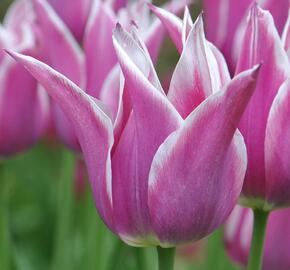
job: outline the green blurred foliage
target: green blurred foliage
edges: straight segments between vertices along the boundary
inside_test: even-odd
[[[7,9],[7,8],[12,1],[10,0],[0,0],[0,19],[1,21],[4,16]]]

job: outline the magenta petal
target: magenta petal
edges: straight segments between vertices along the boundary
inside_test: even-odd
[[[149,81],[150,67],[146,66],[146,52],[141,53],[140,48],[133,37],[125,33],[119,25],[113,34],[113,40],[116,51],[125,79],[125,86],[129,94],[132,103],[133,111],[118,144],[114,154],[112,162],[113,170],[113,189],[114,211],[116,226],[119,233],[123,240],[135,245],[140,245],[141,243],[135,240],[141,238],[143,244],[151,230],[147,202],[148,177],[149,171],[153,157],[158,147],[170,133],[179,127],[182,119],[163,93],[155,87],[153,83]]]
[[[87,77],[87,84],[86,88],[88,93],[94,97],[98,97],[102,87],[103,83],[109,72],[114,66],[117,62],[115,53],[112,42],[112,32],[114,27],[116,23],[116,19],[112,9],[110,5],[105,2],[99,1],[94,1],[93,7],[86,28],[84,43],[85,56]]]
[[[290,206],[290,166],[289,168],[290,160],[290,121],[289,117],[290,113],[290,80],[288,79],[281,87],[277,95],[274,100],[270,111],[266,129],[265,148],[265,159],[266,181],[266,192],[267,200],[270,204],[274,204],[276,206]]]
[[[221,89],[223,85],[229,81],[229,75],[221,55],[215,52],[219,58],[219,62],[211,49],[212,45],[209,45],[205,38],[203,28],[202,18],[200,16],[193,26],[189,34],[179,61],[173,74],[168,94],[168,98],[176,108],[183,118],[185,118],[207,97],[213,93]],[[227,76],[227,79],[223,78]]]
[[[283,31],[282,37],[282,41],[284,48],[286,51],[288,55],[288,59],[290,60],[290,9],[289,11],[288,18]]]
[[[278,0],[280,1],[274,0],[261,0],[258,2],[261,2],[261,7],[266,10],[269,10],[273,17],[275,22],[275,25],[279,33],[282,33],[282,31],[287,19],[288,13],[290,7],[290,3],[289,0]]]
[[[48,99],[45,93],[37,90],[37,83],[25,69],[7,57],[5,58],[1,64],[0,75],[0,156],[5,156],[18,153],[29,148],[32,144],[36,142],[44,132],[47,125],[48,115]]]
[[[93,0],[48,0],[48,1],[53,7],[57,13],[62,19],[66,24],[67,26],[74,35],[78,41],[82,41],[83,36],[85,27],[89,13],[91,9],[92,4]]]
[[[263,199],[265,198],[265,180],[264,147],[266,124],[270,108],[274,98],[280,86],[290,74],[290,68],[288,60],[277,31],[274,24],[272,17],[267,11],[264,11],[255,5],[253,5],[250,11],[248,20],[245,28],[245,32],[242,39],[242,48],[240,56],[238,60],[237,73],[241,71],[249,68],[258,63],[263,63],[257,84],[257,88],[241,121],[240,129],[245,139],[248,153],[248,166],[243,191],[243,195],[257,197]]]
[[[25,56],[11,52],[9,52],[12,56],[28,70],[44,87],[49,94],[59,105],[70,120],[71,120],[83,151],[87,166],[92,189],[97,208],[102,218],[109,227],[113,230],[112,211],[111,171],[111,163],[110,152],[113,142],[113,132],[111,120],[107,116],[96,104],[93,99],[64,76],[42,63],[31,57]]]
[[[36,23],[38,28],[38,32],[41,36],[41,43],[45,61],[55,69],[63,74],[78,85],[83,86],[84,75],[83,70],[83,54],[77,42],[72,35],[69,30],[45,0],[33,0],[33,3],[36,16]]]
[[[223,223],[236,203],[241,191],[247,163],[246,149],[242,137],[238,131],[234,136],[240,119],[255,88],[258,69],[254,68],[239,75],[228,85],[225,91],[220,91],[211,96],[187,117],[183,126],[167,138],[165,142],[159,148],[152,163],[149,178],[149,197],[148,202],[152,225],[156,234],[163,245],[174,245],[187,241],[199,239],[207,235]]]
[[[234,70],[235,64],[233,61],[233,54],[232,56],[233,44],[234,38],[239,25],[244,17],[248,8],[249,8],[250,4],[254,2],[254,0],[213,0],[203,0],[203,5],[205,21],[206,35],[207,39],[212,42],[221,50],[225,57],[231,70]]]

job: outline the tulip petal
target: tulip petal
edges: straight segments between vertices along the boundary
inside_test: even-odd
[[[269,115],[266,129],[265,146],[265,159],[266,181],[266,188],[267,200],[270,204],[274,204],[276,206],[290,206],[290,166],[289,168],[290,160],[290,122],[289,118],[290,112],[290,80],[288,79],[281,87],[273,102]]]
[[[0,155],[5,156],[15,154],[28,148],[44,133],[47,124],[48,110],[48,100],[46,94],[43,92],[37,91],[37,83],[25,69],[7,57],[3,61],[1,64],[0,75]]]
[[[86,66],[87,78],[87,84],[86,88],[88,93],[94,97],[98,97],[102,87],[103,83],[109,72],[114,66],[117,62],[115,53],[112,42],[112,32],[114,27],[116,23],[116,19],[112,9],[108,4],[99,0],[94,0],[92,11],[89,18],[85,33],[84,44]]]
[[[118,144],[114,154],[112,163],[113,169],[113,194],[115,219],[118,224],[116,224],[119,234],[123,240],[135,245],[141,244],[135,237],[142,238],[146,238],[150,231],[150,225],[147,201],[148,175],[152,159],[158,147],[171,132],[178,128],[182,120],[177,112],[167,99],[165,95],[155,87],[153,83],[148,80],[149,71],[144,62],[148,61],[146,52],[141,53],[140,48],[132,36],[126,34],[119,24],[113,34],[113,41],[119,61],[122,70],[125,78],[125,86],[129,94],[132,103],[133,111]],[[132,239],[136,239],[133,244]]]
[[[272,102],[280,86],[290,74],[290,68],[288,60],[270,13],[261,9],[257,6],[253,5],[250,11],[248,20],[245,28],[245,32],[242,39],[242,48],[237,67],[237,73],[249,68],[258,63],[263,63],[257,84],[257,88],[241,121],[240,126],[240,130],[245,138],[248,154],[248,166],[242,195],[265,199],[265,177],[264,150],[265,132],[268,115]]]
[[[220,91],[206,99],[200,106],[187,117],[183,126],[168,137],[158,150],[152,163],[149,178],[149,196],[148,202],[152,225],[163,246],[175,245],[187,241],[201,239],[223,223],[236,203],[242,187],[247,162],[246,149],[242,137],[239,132],[234,135],[241,117],[254,90],[258,72],[257,67],[239,75],[230,82],[225,91]]]
[[[81,87],[84,87],[84,71],[83,54],[78,44],[67,27],[47,2],[42,0],[33,0],[33,4],[36,16],[36,23],[42,47],[42,54],[44,57],[44,61],[56,70],[62,73],[72,81]],[[78,141],[73,131],[73,127],[56,103],[52,102],[52,113],[58,135],[59,135],[63,142],[71,148],[78,151],[79,147]]]
[[[57,13],[62,19],[78,41],[82,41],[83,36],[85,27],[89,13],[93,0],[73,0],[75,1],[67,0],[48,0],[48,1],[52,6]]]
[[[275,22],[275,25],[279,33],[282,33],[283,28],[287,20],[288,13],[290,6],[289,0],[278,0],[280,1],[272,0],[260,0],[261,4],[261,7],[266,10],[269,10],[273,17]]]
[[[224,75],[224,70],[219,68],[220,58],[218,64],[217,60],[205,38],[203,28],[202,18],[200,16],[196,21],[189,34],[179,61],[173,74],[168,94],[168,98],[176,108],[183,118],[185,118],[207,97],[213,93],[221,89],[223,85],[222,82],[221,77],[227,76],[228,78],[224,83],[229,81],[229,75]],[[220,64],[224,67],[225,64]]]
[[[155,6],[149,3],[148,5],[152,11],[160,20],[163,23],[167,30],[178,51],[181,53],[183,48],[182,39],[182,32],[183,24],[182,20],[172,13],[164,9]]]
[[[78,44],[66,26],[47,2],[43,0],[33,0],[33,4],[36,16],[36,23],[41,36],[41,40],[43,48],[43,52],[45,55],[45,61],[52,67],[66,76],[76,84],[82,87],[84,83],[83,64],[83,54]]]
[[[62,75],[43,63],[31,57],[26,56],[11,52],[7,52],[26,68],[44,87],[49,94],[59,105],[63,110],[67,117],[71,120],[83,151],[87,166],[92,189],[97,208],[102,218],[109,228],[113,230],[112,211],[111,169],[110,151],[113,143],[113,132],[111,120],[107,116],[96,104],[92,98],[79,88],[72,82]]]
[[[286,51],[288,55],[288,59],[290,60],[290,8],[289,11],[288,18],[283,31],[282,37],[282,41],[284,48]]]

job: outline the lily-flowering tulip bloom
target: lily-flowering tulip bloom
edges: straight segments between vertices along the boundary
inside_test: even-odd
[[[117,117],[118,106],[121,106],[119,90],[124,85],[120,85],[120,71],[116,66],[117,60],[112,41],[112,31],[118,19],[128,28],[132,24],[132,20],[137,23],[143,38],[148,48],[151,55],[156,58],[163,39],[164,31],[162,26],[158,20],[153,20],[150,15],[150,11],[145,2],[141,1],[131,4],[124,8],[119,9],[116,14],[113,8],[113,3],[109,0],[105,1],[95,0],[91,2],[91,9],[81,42],[83,45],[83,51],[72,33],[46,0],[32,0],[36,18],[35,23],[38,35],[38,41],[42,51],[41,59],[52,67],[66,76],[89,94],[101,100],[111,108],[113,118]],[[70,123],[63,114],[57,105],[53,104],[52,109],[56,127],[58,134],[64,143],[74,149],[79,151],[79,145]],[[70,6],[75,9],[79,5],[82,11],[87,9],[88,1],[76,1],[76,6]],[[174,3],[168,5],[174,11],[179,10],[183,5],[181,0],[178,4]],[[121,114],[126,115],[126,109],[124,109]],[[56,1],[58,6],[63,1]],[[81,23],[80,21],[74,20],[75,23]],[[66,12],[66,9],[62,8],[62,12]],[[78,25],[79,29],[81,29],[81,25]]]
[[[37,83],[24,68],[18,65],[0,51],[0,156],[5,157],[9,155],[15,154],[28,148],[42,135],[46,128],[48,109],[48,100],[45,92],[37,91]],[[19,1],[11,7],[4,19],[4,24],[0,26],[0,43],[2,47],[8,47],[22,53],[28,53],[35,56],[35,40],[30,26],[30,22],[16,16],[17,24],[13,19],[15,9],[21,8],[23,13],[30,13],[29,6],[26,1]]]
[[[290,269],[290,259],[289,255],[290,243],[290,209],[284,209],[282,210],[277,210],[271,213],[269,219],[266,231],[265,247],[262,270],[272,270],[274,269],[285,270]],[[251,209],[241,207],[237,206],[233,211],[225,225],[225,242],[227,250],[232,258],[237,262],[243,265],[247,265],[247,262],[250,249],[253,227],[253,213]]]
[[[256,2],[264,9],[269,10],[274,18],[275,24],[280,34],[281,34],[287,18],[289,7],[290,7],[289,0],[242,0],[244,1],[236,0],[202,0],[206,27],[206,37],[217,46],[222,52],[224,54],[233,74],[234,72],[236,64],[237,53],[235,41],[240,36],[239,29],[241,23],[245,18],[251,5]]]
[[[289,82],[284,82],[290,75],[290,68],[288,59],[270,13],[261,9],[257,6],[253,5],[250,11],[242,36],[241,51],[238,61],[236,73],[238,73],[248,68],[257,63],[263,62],[263,64],[257,84],[256,90],[243,116],[239,127],[245,139],[248,153],[248,166],[243,189],[241,202],[248,206],[260,208],[267,210],[277,207],[286,206],[290,206],[290,174],[289,163],[290,143],[288,139],[288,122]]]
[[[83,91],[65,77],[44,64],[30,57],[10,52],[13,57],[27,68],[61,107],[73,125],[83,151],[87,166],[97,208],[100,215],[109,228],[129,244],[137,246],[159,245],[167,247],[202,238],[210,233],[225,221],[235,204],[240,193],[247,164],[246,151],[241,134],[236,132],[239,121],[255,88],[259,68],[255,67],[240,74],[220,90],[215,88],[221,85],[211,83],[211,78],[219,79],[221,70],[215,54],[211,53],[209,45],[205,39],[200,17],[192,28],[188,35],[183,53],[172,78],[172,87],[170,97],[165,95],[157,76],[147,49],[134,28],[131,34],[124,31],[119,24],[113,34],[113,40],[117,55],[125,80],[124,95],[128,96],[132,105],[132,110],[120,137],[116,142],[114,135],[114,124],[104,106]],[[187,102],[184,111],[178,104],[178,97],[184,102],[189,93],[198,97],[200,102]],[[191,70],[191,77],[187,80],[180,80],[185,69]]]

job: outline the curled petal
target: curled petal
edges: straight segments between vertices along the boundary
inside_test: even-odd
[[[114,229],[112,217],[112,201],[111,178],[111,162],[110,153],[113,143],[113,132],[111,120],[99,107],[93,99],[68,79],[45,64],[33,58],[15,53],[9,51],[9,54],[27,69],[43,86],[51,97],[56,101],[73,124],[75,132],[78,138],[85,157],[92,189],[97,208],[102,218],[110,229]]]
[[[148,175],[152,159],[158,147],[171,132],[178,128],[182,120],[177,112],[167,99],[165,95],[150,82],[148,76],[151,72],[144,65],[145,58],[147,57],[145,52],[141,53],[138,43],[118,25],[112,37],[121,68],[125,78],[125,87],[129,94],[132,104],[133,111],[118,144],[113,157],[113,192],[115,220],[118,221],[117,228],[120,235],[124,240],[135,245],[142,244],[136,240],[138,238],[145,239],[151,232],[147,202]],[[136,239],[133,244],[132,239]]]
[[[175,245],[186,241],[197,240],[207,235],[223,223],[236,203],[242,187],[247,161],[246,149],[242,137],[238,132],[234,135],[241,117],[254,90],[258,71],[256,67],[239,75],[229,83],[225,91],[220,91],[206,99],[200,106],[187,117],[182,127],[170,135],[159,148],[153,160],[149,176],[149,190],[148,203],[151,216],[151,221],[155,232],[163,246]]]
[[[289,118],[290,112],[290,80],[288,79],[281,87],[273,102],[269,115],[266,129],[265,148],[265,158],[266,180],[266,188],[267,200],[270,204],[274,204],[276,206],[290,206],[290,166],[289,168],[290,160],[290,122]]]
[[[105,2],[98,0],[94,0],[93,6],[88,21],[86,28],[84,40],[85,60],[86,64],[87,80],[87,84],[86,89],[89,94],[95,97],[99,97],[99,94],[104,81],[110,71],[114,66],[117,62],[115,53],[112,42],[112,32],[114,27],[116,23],[116,19],[112,9],[110,5]]]
[[[237,73],[249,68],[258,63],[263,63],[257,84],[257,88],[241,121],[240,128],[246,142],[248,154],[248,166],[243,191],[243,195],[247,196],[252,196],[257,198],[265,199],[265,180],[264,147],[266,124],[270,108],[274,98],[280,86],[290,74],[290,68],[288,59],[273,21],[273,19],[269,12],[264,11],[254,4],[249,13],[242,40],[242,49],[238,60]]]

